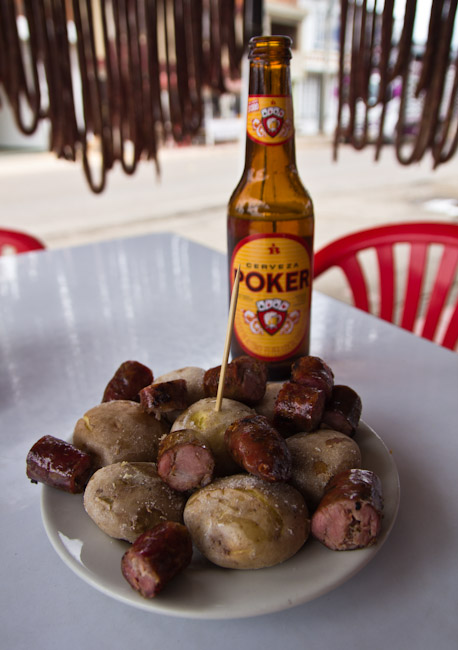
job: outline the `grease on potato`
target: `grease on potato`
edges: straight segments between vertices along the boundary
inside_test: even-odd
[[[225,445],[224,436],[227,427],[235,421],[245,416],[255,414],[251,408],[239,402],[225,398],[223,398],[220,411],[215,411],[216,398],[211,397],[200,400],[189,407],[176,419],[171,429],[172,432],[183,429],[193,430],[198,438],[209,447],[215,459],[215,471],[218,476],[239,472],[240,468],[231,457]]]
[[[139,535],[163,521],[171,521],[182,522],[182,515],[186,499],[170,488],[158,477],[156,463],[142,462],[120,462],[99,469],[91,478],[84,493],[84,506],[87,513],[98,527],[109,536],[118,539],[134,542]]]
[[[222,567],[237,569],[257,569],[272,566],[287,560],[299,550],[308,538],[310,526],[307,509],[304,499],[296,489],[285,483],[270,484],[254,476],[239,474],[219,479],[194,493],[187,502],[184,513],[184,521],[190,532],[194,543],[204,556],[213,563]]]

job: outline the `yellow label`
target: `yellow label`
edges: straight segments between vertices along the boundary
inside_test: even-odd
[[[242,349],[249,354],[265,361],[274,361],[286,359],[298,350],[308,332],[310,313],[311,291],[311,254],[302,238],[282,233],[253,235],[241,240],[234,250],[231,260],[232,284],[239,265],[241,270],[239,292],[234,322],[234,333]]]
[[[291,96],[271,95],[250,95],[248,99],[247,122],[247,133],[249,138],[258,143],[269,145],[278,145],[283,143],[290,139],[293,135],[293,113]]]

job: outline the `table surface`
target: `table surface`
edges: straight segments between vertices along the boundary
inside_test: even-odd
[[[156,375],[185,366],[213,367],[221,362],[227,318],[226,257],[173,235],[160,234],[0,259],[0,389],[2,452],[0,459],[2,533],[0,616],[2,648],[90,649],[103,640],[106,648],[206,648],[320,649],[405,648],[445,650],[456,647],[458,636],[458,484],[457,479],[458,355],[319,293],[314,292],[311,353],[325,359],[333,369],[337,383],[349,384],[362,396],[364,420],[377,431],[393,453],[402,483],[399,515],[390,536],[371,563],[343,585],[311,602],[278,613],[237,620],[195,620],[150,613],[116,601],[82,581],[64,564],[51,547],[42,524],[40,508],[41,487],[30,483],[25,476],[25,459],[30,446],[44,434],[68,438],[78,417],[100,400],[106,382],[124,359],[136,359],[150,366]]]

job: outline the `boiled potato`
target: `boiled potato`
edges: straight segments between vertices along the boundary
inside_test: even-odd
[[[184,367],[164,374],[154,379],[154,384],[182,379],[186,381],[187,391],[188,391],[189,405],[205,397],[203,382],[205,371],[204,369],[197,367]]]
[[[266,386],[266,390],[265,394],[263,398],[255,407],[257,413],[264,416],[272,423],[274,418],[274,409],[276,400],[279,392],[283,385],[283,382],[269,382]]]
[[[311,433],[299,433],[289,437],[286,441],[292,457],[292,475],[290,481],[302,494],[310,508],[315,508],[323,496],[325,488],[329,480],[340,471],[361,467],[361,452],[356,442],[346,434],[329,429],[321,429]]]
[[[187,502],[184,513],[184,521],[189,530],[194,543],[204,556],[213,563],[222,567],[236,569],[256,569],[272,566],[290,558],[303,546],[309,534],[310,524],[304,499],[296,489],[285,483],[270,484],[252,475],[239,474],[219,479],[194,493]]]
[[[139,403],[126,400],[116,400],[99,404],[88,411],[77,421],[73,435],[73,444],[93,457],[94,467],[101,467],[125,460],[132,461],[154,462],[157,458],[159,439],[169,431],[170,426],[145,413]]]
[[[215,473],[220,476],[237,472],[241,469],[230,456],[224,441],[224,434],[229,425],[241,418],[255,413],[251,408],[239,402],[225,398],[223,398],[220,410],[215,412],[216,398],[210,397],[195,402],[176,419],[171,429],[171,432],[182,429],[190,429],[194,431],[197,438],[209,446],[215,459]]]
[[[141,534],[162,521],[168,520],[181,522],[186,499],[163,483],[157,473],[156,464],[147,462],[130,463],[125,461],[100,468],[91,478],[84,493],[84,506],[87,513],[101,530],[111,537],[132,542]]]

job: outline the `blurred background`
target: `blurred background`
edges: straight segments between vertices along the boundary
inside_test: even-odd
[[[49,249],[159,231],[171,231],[221,251],[226,251],[226,205],[242,171],[244,158],[247,67],[243,44],[254,33],[289,35],[293,41],[292,77],[298,169],[314,201],[316,217],[315,249],[349,232],[383,223],[402,221],[458,221],[458,160],[452,155],[444,164],[436,165],[429,151],[409,164],[400,164],[396,143],[402,75],[392,79],[382,95],[383,72],[378,62],[368,71],[366,93],[353,106],[344,98],[339,114],[339,56],[342,51],[343,9],[348,12],[347,31],[354,36],[344,61],[352,65],[356,24],[362,35],[370,23],[383,45],[384,23],[383,2],[316,0],[213,1],[199,2],[203,18],[202,38],[204,56],[215,57],[211,22],[219,9],[219,39],[224,46],[223,12],[229,4],[235,21],[234,33],[240,42],[232,72],[224,72],[230,56],[221,46],[221,78],[201,80],[202,115],[198,125],[177,135],[173,115],[174,74],[179,72],[178,48],[179,24],[186,26],[186,13],[194,6],[185,0],[157,1],[159,82],[162,115],[156,155],[140,153],[133,173],[126,173],[116,156],[111,160],[103,189],[97,193],[90,189],[82,164],[81,138],[73,151],[55,149],[56,116],[53,130],[52,111],[42,110],[35,130],[27,136],[18,127],[18,110],[26,123],[33,111],[33,100],[15,102],[13,44],[0,29],[0,101],[0,227],[23,230],[40,238]],[[97,144],[97,130],[90,122],[84,100],[79,100],[77,71],[82,65],[76,8],[91,7],[97,47],[98,2],[43,0],[37,3],[20,2],[2,3],[2,21],[15,21],[18,51],[22,52],[25,83],[33,54],[33,35],[30,5],[52,13],[56,25],[56,5],[63,11],[74,95],[75,122]],[[428,47],[440,41],[438,32],[429,37],[432,0],[417,0],[409,51],[410,76],[404,86],[408,100],[403,123],[404,134],[415,136],[415,129],[424,114],[425,93],[415,93]],[[410,0],[396,0],[390,19],[391,51],[398,52]],[[456,36],[451,37],[450,70],[444,81],[444,94],[456,92]],[[41,103],[52,110],[52,94],[41,86]],[[95,167],[103,153],[95,146],[88,154]],[[351,82],[351,70],[340,78],[340,89]],[[160,20],[169,38],[160,43]],[[364,146],[355,147],[355,138],[364,132]],[[125,152],[132,145],[133,137],[125,137]],[[104,80],[99,60],[95,76]],[[50,62],[59,58],[57,50],[49,56]],[[102,0],[102,10],[115,4]],[[179,5],[182,23],[176,22]],[[45,61],[39,64],[49,76]],[[14,15],[5,8],[16,6]],[[339,121],[338,148],[335,135]],[[376,160],[375,145],[380,144]]]

